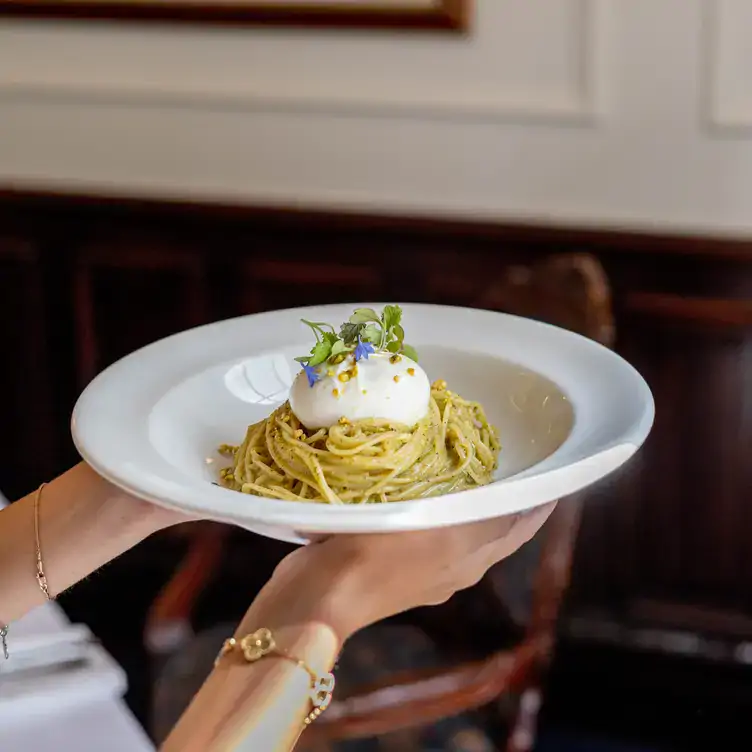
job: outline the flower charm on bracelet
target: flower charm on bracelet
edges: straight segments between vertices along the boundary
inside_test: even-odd
[[[239,643],[246,661],[251,662],[255,662],[268,655],[276,650],[276,644],[273,636],[270,630],[264,628],[244,637]]]
[[[276,651],[276,643],[270,630],[266,629],[261,629],[256,632],[245,637],[239,640],[233,637],[225,640],[215,661],[215,666],[219,665],[222,658],[232,652],[239,647],[246,661],[252,663]]]

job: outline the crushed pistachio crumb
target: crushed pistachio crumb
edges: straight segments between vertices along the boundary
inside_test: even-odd
[[[348,373],[347,372],[343,372],[338,375],[338,379],[340,382],[345,383],[349,381],[350,377]]]
[[[407,369],[407,373],[411,376],[414,376],[415,374],[415,369],[411,367]]]
[[[335,373],[335,370],[331,368],[327,370],[327,376],[330,377],[334,377]]]
[[[332,390],[332,396],[337,397],[339,397],[339,390],[335,388],[335,389]]]
[[[366,395],[367,394],[367,390],[365,389],[363,389],[362,392],[363,395]]]
[[[393,378],[393,379],[396,383],[399,382],[400,378],[399,375],[395,375]]]
[[[393,364],[399,363],[402,359],[400,355],[399,354],[395,354],[390,357],[390,362]]]

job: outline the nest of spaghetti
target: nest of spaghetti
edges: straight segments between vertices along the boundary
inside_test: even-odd
[[[232,465],[220,471],[221,486],[245,493],[283,500],[337,504],[382,503],[432,497],[488,484],[493,480],[501,447],[496,429],[489,424],[481,404],[463,399],[440,382],[431,391],[428,414],[412,428],[380,420],[342,421],[328,428],[308,430],[300,423],[286,402],[265,419],[249,427],[241,446],[222,445],[220,452],[232,458]]]

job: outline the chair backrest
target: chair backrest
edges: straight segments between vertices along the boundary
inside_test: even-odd
[[[511,558],[500,563],[476,587],[458,593],[445,604],[403,616],[428,634],[450,666],[398,672],[337,701],[308,734],[311,752],[328,752],[334,740],[404,733],[411,739],[406,748],[417,749],[417,729],[471,709],[488,708],[493,715],[499,703],[523,694],[515,712],[508,750],[531,750],[536,713],[540,703],[540,681],[551,659],[560,605],[569,583],[571,560],[580,518],[580,500],[570,497],[560,502],[541,533]],[[586,255],[556,255],[530,266],[512,266],[488,285],[473,302],[478,306],[537,319],[575,331],[610,347],[615,340],[610,291],[604,271],[596,259]],[[520,585],[531,592],[524,625],[514,624],[507,644],[503,644],[504,618],[509,627],[508,584]],[[508,566],[521,553],[521,568]],[[388,689],[391,704],[385,701],[384,687]]]
[[[477,300],[478,307],[494,309],[536,319],[574,331],[609,347],[614,345],[615,331],[610,289],[604,270],[594,257],[584,254],[552,256],[535,265],[510,267],[500,280],[490,283]],[[552,634],[563,595],[569,583],[572,555],[579,525],[580,513],[579,498],[569,498],[559,505],[546,525],[540,538],[518,553],[518,559],[502,563],[489,577],[494,590],[505,602],[515,622],[524,621],[529,634]],[[531,558],[538,559],[538,567],[532,566]]]
[[[404,619],[425,631],[445,652],[454,653],[458,660],[480,659],[492,652],[513,644],[527,632],[528,636],[542,636],[545,641],[552,640],[562,598],[569,584],[572,554],[579,526],[580,508],[579,498],[571,497],[558,505],[542,532],[515,554],[494,567],[480,583],[469,590],[459,592],[444,605],[407,614]],[[613,346],[615,332],[610,290],[605,273],[597,259],[585,254],[551,256],[535,264],[509,266],[483,289],[473,300],[475,307],[496,310],[539,320],[574,331],[607,346]]]
[[[596,258],[587,254],[554,255],[532,266],[510,266],[501,279],[490,282],[475,302],[478,307],[499,310],[539,320],[574,331],[609,347],[614,343],[615,333],[610,288],[605,272]]]

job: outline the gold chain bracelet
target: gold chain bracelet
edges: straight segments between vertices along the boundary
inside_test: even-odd
[[[52,600],[44,568],[39,527],[39,508],[42,491],[47,483],[42,483],[36,491],[34,499],[34,526],[36,557],[36,579],[41,590],[46,600]],[[9,626],[0,621],[0,647],[5,660],[9,660],[9,653],[7,641]]]
[[[305,718],[304,725],[308,726],[324,712],[331,702],[335,686],[335,677],[331,672],[321,675],[317,674],[305,662],[279,649],[272,633],[269,629],[263,628],[240,639],[232,638],[226,639],[215,661],[216,667],[224,656],[234,652],[240,653],[245,661],[249,663],[254,663],[266,657],[278,657],[293,663],[305,671],[311,679],[309,694],[313,709]]]
[[[47,581],[44,569],[39,528],[39,510],[42,492],[47,483],[42,483],[37,490],[34,501],[34,526],[36,550],[36,577],[39,587],[47,601],[52,600]]]

